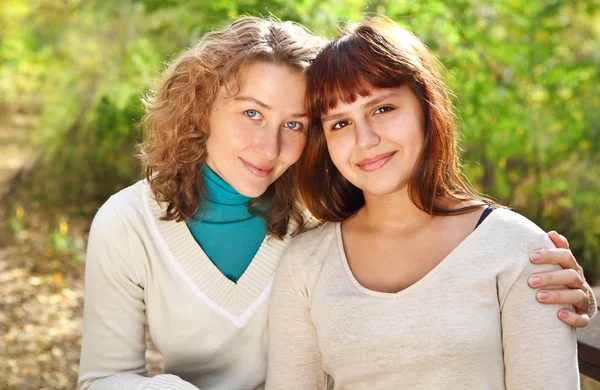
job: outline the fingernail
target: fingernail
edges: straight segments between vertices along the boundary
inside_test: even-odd
[[[568,318],[568,313],[565,311],[560,311],[559,314],[559,318],[564,320]]]
[[[540,254],[536,252],[530,255],[530,260],[533,262],[539,262],[541,259],[542,258]]]
[[[543,291],[539,291],[537,294],[537,298],[540,300],[547,300],[549,296],[549,294],[547,292]]]
[[[534,277],[530,277],[529,282],[530,286],[535,287],[537,287],[540,283],[540,278],[536,276],[532,276]]]

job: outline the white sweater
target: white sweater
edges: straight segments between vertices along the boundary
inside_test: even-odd
[[[296,238],[283,258],[275,278],[269,326],[270,340],[267,389],[421,389],[578,389],[578,373],[575,330],[557,319],[558,305],[542,305],[536,301],[535,290],[528,287],[527,279],[532,273],[553,270],[559,267],[533,265],[528,258],[531,250],[554,247],[545,233],[526,218],[507,210],[497,209],[449,255],[422,279],[399,293],[394,294],[371,291],[361,286],[352,274],[345,257],[339,223],[331,223]]]
[[[83,334],[79,383],[82,389],[257,389],[263,387],[266,373],[268,299],[276,266],[289,241],[266,238],[247,270],[236,284],[223,276],[197,244],[184,222],[161,221],[164,210],[153,198],[146,182],[139,182],[110,198],[97,213],[91,228],[86,263]],[[146,322],[154,343],[163,355],[166,374],[147,379],[144,332]]]

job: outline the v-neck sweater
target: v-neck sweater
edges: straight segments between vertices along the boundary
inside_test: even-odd
[[[237,284],[225,277],[210,260],[195,241],[185,223],[161,220],[167,207],[155,201],[146,182],[141,181],[109,198],[96,214],[90,231],[85,270],[84,320],[79,382],[82,389],[257,389],[263,388],[266,373],[268,301],[275,269],[282,254],[288,245],[289,239],[280,240],[267,236]],[[154,343],[163,356],[165,374],[147,378],[144,337],[146,323]]]
[[[530,274],[560,269],[558,265],[535,265],[528,260],[532,250],[554,248],[547,234],[524,217],[505,209],[496,209],[445,258],[416,283],[397,293],[376,292],[362,286],[354,276],[347,262],[339,223],[331,223],[296,237],[283,257],[275,278],[269,323],[269,360],[266,388],[275,390],[290,388],[298,390],[331,389],[577,389],[579,384],[575,330],[556,317],[561,305],[540,304],[535,297],[536,290],[529,288],[527,281]]]
[[[201,206],[193,219],[185,222],[192,235],[203,251],[218,269],[222,273],[233,282],[237,282],[252,260],[260,247],[267,233],[266,220],[249,212],[248,205],[253,199],[239,193],[228,183],[216,174],[208,165],[204,165],[202,171],[205,184],[205,191]]]

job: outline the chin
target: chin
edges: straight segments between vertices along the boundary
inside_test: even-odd
[[[393,183],[387,182],[385,183],[378,183],[373,185],[365,186],[361,189],[364,191],[372,195],[382,196],[397,193],[407,188],[407,183]]]
[[[235,189],[242,195],[253,198],[257,198],[264,194],[269,186],[265,187],[264,185],[248,185],[246,182],[246,185],[234,186]]]

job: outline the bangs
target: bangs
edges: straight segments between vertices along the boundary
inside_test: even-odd
[[[414,79],[396,59],[389,41],[381,42],[382,37],[370,37],[357,31],[353,34],[344,36],[331,43],[317,56],[308,73],[307,102],[310,117],[320,118],[341,102],[345,104],[353,103],[359,97],[368,96],[374,88],[392,88],[401,86]],[[376,43],[373,38],[379,38]]]

